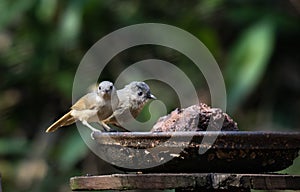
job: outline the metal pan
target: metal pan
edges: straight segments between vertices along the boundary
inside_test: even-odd
[[[140,171],[146,173],[182,173],[207,172],[240,173],[252,173],[271,172],[283,170],[293,164],[293,160],[297,157],[300,147],[300,132],[253,132],[239,131],[205,132],[160,132],[156,133],[150,132],[119,132],[107,133],[95,132],[94,134],[96,151],[107,161],[123,171]]]

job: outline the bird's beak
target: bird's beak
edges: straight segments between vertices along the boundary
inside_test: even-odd
[[[149,99],[153,99],[156,100],[157,99],[154,95],[150,94],[148,97]]]

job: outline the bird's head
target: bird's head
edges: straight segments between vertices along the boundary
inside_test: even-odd
[[[108,81],[102,81],[99,85],[97,91],[98,94],[105,99],[111,99],[112,93],[113,95],[116,91],[114,86],[112,82]]]
[[[152,94],[151,93],[149,86],[144,82],[140,82],[134,81],[127,85],[131,92],[130,97],[131,95],[131,99],[135,101],[139,104],[145,104],[148,100],[152,99],[156,99],[156,97]]]

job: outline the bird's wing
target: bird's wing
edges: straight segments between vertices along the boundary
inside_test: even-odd
[[[89,93],[85,95],[78,100],[71,108],[71,109],[80,111],[81,110],[94,109],[98,107],[99,105],[99,96],[96,94],[98,93]],[[98,101],[97,98],[97,96],[98,97]]]

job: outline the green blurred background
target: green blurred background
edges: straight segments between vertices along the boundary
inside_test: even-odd
[[[214,55],[223,73],[226,84],[228,104],[228,113],[238,122],[240,130],[252,130],[300,131],[300,56],[299,52],[300,18],[300,2],[295,0],[239,1],[235,0],[171,1],[155,1],[79,0],[62,1],[54,0],[27,0],[21,1],[1,0],[0,7],[0,157],[0,168],[4,191],[70,191],[68,183],[70,176],[116,172],[113,168],[103,162],[89,150],[82,140],[75,126],[69,127],[51,134],[44,134],[45,129],[69,108],[72,103],[72,88],[74,75],[83,56],[92,45],[101,38],[114,30],[133,24],[149,22],[170,24],[188,31],[202,41]],[[124,51],[112,60],[112,67],[106,67],[104,75],[98,80],[107,79],[113,81],[126,66],[143,59],[156,58],[166,60],[177,65],[188,74],[197,88],[202,102],[210,103],[210,97],[205,80],[199,71],[195,71],[188,59],[175,51],[161,47],[141,46]],[[168,94],[163,86],[159,87],[159,82],[149,82],[154,94],[159,98],[165,98]],[[300,161],[298,157],[293,166],[281,172],[300,174]],[[163,100],[167,105],[168,112],[176,107],[176,100]],[[147,117],[147,111],[141,115]]]

